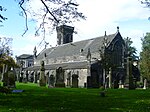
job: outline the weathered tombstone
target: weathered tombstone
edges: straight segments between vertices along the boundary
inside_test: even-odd
[[[4,72],[3,81],[3,86],[6,87],[6,86],[10,88],[15,88],[16,86],[15,87],[15,82],[16,76],[15,78],[15,73],[12,69],[11,71],[9,71],[5,73]]]
[[[12,70],[10,71],[8,71],[8,87],[11,88],[15,88],[16,87],[15,83],[16,75],[14,71]]]
[[[87,86],[86,84],[87,88],[92,88],[91,77],[92,76],[87,76]]]
[[[34,73],[34,83],[38,83],[37,82],[38,75],[36,71]]]
[[[119,82],[116,78],[113,83],[114,85],[113,84],[114,88],[114,89],[118,89],[119,87],[119,83],[118,85]]]
[[[46,83],[49,84],[50,82],[49,83],[50,79],[49,81],[50,76],[49,78],[49,72],[47,72],[46,75]]]
[[[124,88],[123,85],[122,80],[120,80],[119,83],[119,88]]]
[[[71,72],[68,73],[67,82],[67,86],[70,87],[71,85]]]
[[[34,72],[32,72],[30,76],[30,82],[33,83],[34,81]]]
[[[41,69],[40,73],[39,84],[41,86],[46,86],[46,79],[45,74],[44,61],[41,61],[41,68],[40,71]]]
[[[99,79],[98,72],[96,70],[92,69],[91,72],[91,84],[92,88],[99,88]]]
[[[72,87],[74,88],[78,88],[78,75],[77,74],[73,74],[72,77]]]
[[[144,79],[144,85],[143,89],[146,89],[147,87],[146,88],[147,84],[147,79]]]
[[[3,74],[3,84],[4,88],[6,86],[8,86],[8,73],[7,72]]]
[[[55,87],[65,87],[64,78],[64,69],[63,71],[62,67],[60,67],[56,69],[56,82]]]
[[[26,71],[25,70],[23,77],[23,82],[26,83],[27,83],[26,75]]]
[[[20,75],[19,82],[22,82],[23,80],[23,74],[25,73],[21,72]]]
[[[50,75],[49,80],[49,85],[50,87],[54,87],[55,79],[54,75]]]
[[[26,79],[28,82],[28,75],[29,77],[28,71],[26,71]]]

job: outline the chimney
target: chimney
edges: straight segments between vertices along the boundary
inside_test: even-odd
[[[61,25],[61,26],[56,27],[57,35],[57,45],[60,45],[68,43],[73,42],[73,37],[74,27],[69,26],[65,25]]]

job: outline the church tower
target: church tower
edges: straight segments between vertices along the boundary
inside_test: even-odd
[[[74,27],[69,26],[65,25],[61,25],[61,26],[56,27],[57,35],[57,45],[60,45],[68,43],[73,42],[73,37]]]

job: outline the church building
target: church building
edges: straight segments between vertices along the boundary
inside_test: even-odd
[[[57,34],[57,46],[55,47],[48,48],[44,49],[38,54],[36,54],[36,47],[34,50],[34,65],[25,69],[26,70],[34,77],[34,81],[38,80],[40,72],[41,61],[43,61],[45,66],[45,76],[46,77],[48,83],[53,86],[59,86],[59,83],[61,83],[63,87],[78,87],[99,88],[100,86],[115,87],[119,87],[119,83],[123,84],[125,80],[126,73],[125,72],[125,54],[126,52],[125,43],[119,31],[119,27],[117,27],[117,31],[113,34],[107,35],[106,33],[102,36],[85,40],[76,42],[73,42],[73,37],[74,27],[69,26],[65,25],[61,25],[56,28]]]

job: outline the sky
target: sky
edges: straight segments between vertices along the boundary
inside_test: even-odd
[[[145,7],[144,5],[140,4],[140,0],[76,0],[79,4],[79,11],[83,12],[85,16],[86,14],[87,19],[85,20],[86,21],[82,20],[80,22],[72,23],[75,27],[75,31],[77,31],[77,34],[74,34],[74,42],[77,41],[93,38],[104,35],[106,30],[107,35],[112,34],[117,32],[117,26],[119,26],[119,30],[123,38],[130,37],[133,42],[132,46],[136,47],[137,51],[138,49],[138,54],[141,50],[141,38],[147,33],[145,32],[149,32],[150,26],[150,20],[149,22],[148,18],[150,15],[150,9],[146,8]],[[34,36],[37,23],[33,22],[29,20],[29,29],[27,33],[22,37],[23,32],[24,34],[25,26],[25,18],[23,18],[20,14],[20,9],[15,1],[16,0],[0,0],[0,5],[4,6],[8,10],[2,13],[2,14],[8,18],[8,20],[7,20],[2,23],[0,23],[4,27],[0,27],[0,37],[6,37],[13,38],[12,47],[13,52],[13,56],[18,56],[22,54],[33,54],[33,50],[36,45],[37,47],[38,53],[45,47],[43,46],[38,47],[38,46],[42,39],[42,37],[36,37]],[[46,41],[49,42],[49,46],[56,46],[57,42],[56,32],[54,30],[53,34],[46,35]],[[34,8],[39,7],[39,0],[32,0],[34,4]]]

